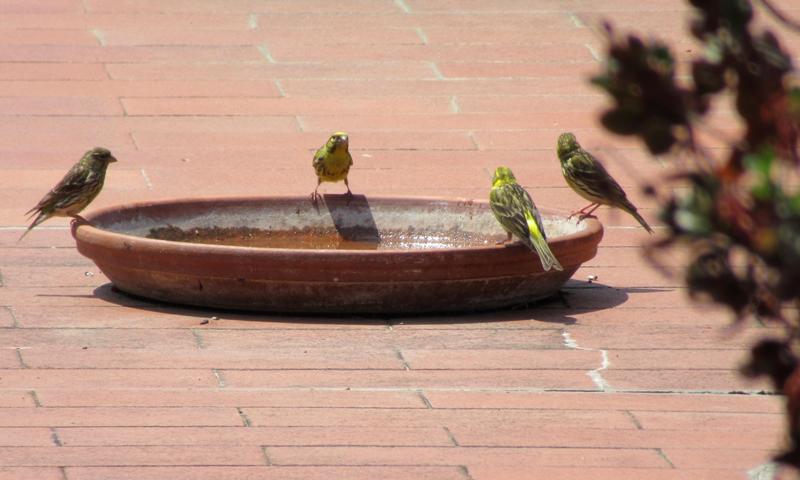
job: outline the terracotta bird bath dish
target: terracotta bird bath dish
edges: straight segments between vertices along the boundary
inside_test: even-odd
[[[406,198],[327,195],[315,205],[306,197],[256,197],[168,200],[115,207],[85,215],[88,223],[73,223],[72,233],[80,253],[93,260],[118,289],[131,294],[160,301],[208,307],[260,311],[335,314],[403,314],[484,310],[529,303],[555,294],[583,263],[594,257],[603,234],[601,223],[591,218],[579,222],[542,213],[551,248],[565,270],[544,272],[537,255],[521,244],[495,245],[506,236],[485,202],[438,198]]]

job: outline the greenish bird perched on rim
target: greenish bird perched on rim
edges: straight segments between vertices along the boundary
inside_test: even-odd
[[[490,193],[490,206],[499,223],[507,233],[507,239],[497,244],[505,244],[512,240],[512,235],[516,237],[524,244],[536,252],[545,271],[552,269],[563,270],[563,268],[549,247],[540,214],[528,192],[518,184],[510,168],[500,166],[496,169],[492,181],[492,187]]]
[[[580,219],[590,216],[601,204],[618,208],[632,215],[649,233],[653,233],[652,229],[641,215],[637,212],[637,208],[628,200],[626,194],[622,188],[593,155],[581,147],[573,133],[564,133],[559,136],[557,147],[557,154],[561,164],[562,173],[568,185],[577,193],[591,203],[579,210],[572,213],[570,217],[580,213]]]
[[[348,175],[350,168],[353,164],[352,158],[349,152],[349,139],[347,133],[343,132],[335,132],[330,137],[325,145],[318,149],[313,158],[312,164],[318,179],[317,185],[311,196],[312,201],[316,202],[320,196],[318,192],[319,185],[323,182],[337,182],[343,180],[347,188],[347,195],[352,196],[348,181]]]
[[[26,215],[37,215],[34,220],[18,241],[23,238],[35,227],[53,216],[70,217],[83,220],[78,214],[93,201],[102,189],[108,164],[118,161],[107,148],[97,147],[86,152],[83,156],[51,190],[40,200],[38,204],[28,211]]]

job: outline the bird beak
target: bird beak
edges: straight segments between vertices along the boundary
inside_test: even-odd
[[[109,163],[117,162],[117,160],[114,156],[110,156],[109,159]]]

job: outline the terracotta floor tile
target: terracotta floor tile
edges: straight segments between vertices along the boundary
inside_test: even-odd
[[[597,118],[609,101],[587,80],[602,69],[603,40],[597,35],[600,20],[673,42],[679,76],[688,75],[691,59],[702,52],[683,27],[692,10],[685,0],[503,0],[168,0],[3,0],[0,9],[0,249],[0,480],[304,479],[471,480],[590,479],[712,480],[738,478],[768,459],[784,442],[783,402],[766,382],[746,382],[735,371],[754,341],[777,331],[750,323],[734,332],[729,311],[691,301],[683,284],[684,251],[661,255],[664,277],[644,260],[642,245],[652,239],[630,216],[604,207],[596,212],[606,231],[596,257],[579,269],[557,298],[515,309],[455,315],[326,318],[207,310],[152,302],[117,292],[95,265],[76,252],[67,219],[52,219],[17,243],[28,223],[25,214],[86,150],[97,144],[110,148],[121,161],[110,169],[104,191],[87,210],[174,197],[250,195],[308,195],[315,184],[310,158],[331,132],[344,129],[351,134],[353,191],[367,195],[487,197],[491,170],[508,165],[548,215],[565,215],[585,203],[564,184],[554,149],[559,133],[572,130],[605,164],[646,218],[662,233],[657,206],[641,187],[675,168],[650,158],[637,141],[605,133]],[[728,135],[742,128],[729,98],[720,98],[707,122]],[[785,50],[800,53],[799,39],[779,29]],[[800,10],[789,0],[774,2],[795,19]],[[721,145],[715,136],[701,131],[699,138],[714,149]],[[776,21],[758,11],[756,24],[776,28]],[[342,185],[324,185],[325,193],[342,193]]]

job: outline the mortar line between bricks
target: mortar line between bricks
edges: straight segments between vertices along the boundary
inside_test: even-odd
[[[98,29],[92,29],[90,32],[95,38],[100,46],[102,47],[106,46],[106,42],[102,31]]]
[[[656,451],[659,456],[668,464],[670,468],[675,469],[676,467],[673,462],[672,462],[661,448],[657,448]]]
[[[258,29],[259,27],[259,18],[258,14],[254,13],[252,13],[248,15],[248,19],[247,23],[248,29],[253,30]]]
[[[108,80],[114,80],[114,79],[111,74],[107,67],[109,65],[106,63],[102,63],[103,69],[106,75]]]
[[[51,435],[51,440],[55,446],[59,447],[63,447],[63,443],[58,434],[58,430],[54,427],[50,427]]]
[[[603,349],[588,348],[580,347],[565,328],[562,332],[562,334],[564,341],[564,346],[579,350],[599,352],[601,356],[601,366],[586,373],[601,392],[609,392],[613,390],[606,380],[602,377],[602,371],[607,370],[610,365],[610,363],[607,350]]]
[[[405,14],[409,14],[413,12],[412,11],[409,6],[408,6],[404,0],[394,0],[394,4]]]
[[[34,403],[35,407],[39,408],[43,406],[42,405],[35,390],[29,390],[28,393]]]
[[[587,49],[591,55],[597,62],[601,62],[603,61],[602,57],[599,53],[594,47],[594,46],[588,43],[584,44],[584,45]]]
[[[294,118],[298,126],[300,132],[304,132],[306,131],[306,127],[300,115],[294,115]]]
[[[268,466],[272,466],[272,462],[270,457],[266,446],[261,446],[262,454],[266,465]]]
[[[274,83],[280,95],[280,98],[285,98],[288,96],[287,95],[280,81],[280,79],[274,79]],[[274,97],[269,97],[272,98]]]
[[[629,410],[623,410],[624,414],[629,417],[634,424],[638,430],[643,430],[643,428],[637,417]]]
[[[586,28],[586,24],[580,19],[580,17],[573,12],[566,12],[567,16],[571,23],[577,28]]]
[[[453,95],[452,97],[451,95],[449,102],[449,106],[452,112],[453,113],[457,114],[461,113],[461,108],[455,95]]]
[[[458,467],[461,472],[467,480],[474,480],[467,466],[465,465],[459,465]]]
[[[241,407],[236,407],[238,413],[242,421],[244,427],[251,427],[252,425],[251,421],[249,418],[242,409]]]
[[[222,374],[218,369],[212,369],[212,372],[216,379],[217,379],[218,385],[221,389],[226,387],[226,383]]]
[[[452,445],[457,447],[461,445],[459,443],[451,431],[447,426],[442,427],[448,437],[449,441],[453,444]]]
[[[257,46],[258,53],[259,52],[266,61],[270,64],[275,64],[277,63],[271,53],[266,44],[261,44]]]
[[[429,64],[429,66],[433,72],[434,76],[437,80],[445,80],[445,77],[440,70],[436,63],[436,62],[431,61],[427,63]]]
[[[62,478],[62,480],[68,480],[68,478],[65,466],[59,466],[58,468]]]
[[[133,132],[131,131],[132,132],[128,132],[131,140],[135,149],[135,150],[139,151],[140,149],[137,142]]]
[[[151,181],[144,168],[140,168],[140,173],[148,190],[153,190],[153,185]]]
[[[396,356],[402,363],[404,370],[408,371],[412,369],[411,368],[409,364],[405,358],[404,357],[401,350],[397,347],[394,347],[395,354]]]
[[[26,363],[21,353],[21,348],[17,347],[19,348],[15,348],[16,355],[20,365],[20,368],[24,369],[28,369],[29,367]]]
[[[432,403],[430,401],[425,395],[423,390],[419,389],[416,392],[418,396],[421,400],[427,409],[433,409]]]
[[[423,27],[417,27],[416,26],[415,31],[420,39],[422,41],[423,45],[428,45],[429,41],[429,40],[426,34],[422,28]]]
[[[7,307],[3,307],[8,311],[12,321],[12,328],[20,328],[17,316],[15,310],[13,306],[5,306]],[[63,227],[59,229],[67,230],[71,227]]]
[[[470,150],[479,151],[480,151],[480,148],[478,143],[475,137],[474,131],[467,131],[467,136],[472,143],[472,144],[474,148]]]
[[[200,332],[199,332],[195,329],[190,329],[191,332],[195,341],[197,347],[201,349],[205,349],[206,347],[202,336]]]

